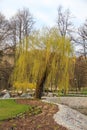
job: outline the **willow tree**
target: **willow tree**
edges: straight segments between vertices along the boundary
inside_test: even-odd
[[[53,82],[54,85],[58,86],[59,89],[63,89],[67,92],[68,91],[69,83],[69,68],[71,64],[69,63],[71,62],[70,58],[72,51],[73,50],[69,39],[64,37],[62,37],[58,34],[58,30],[55,28],[48,29],[46,28],[39,32],[35,32],[29,37],[25,41],[21,47],[17,47],[17,55],[15,67],[12,76],[12,80],[13,84],[16,82],[24,83],[23,82],[29,83],[36,84],[36,88],[35,95],[36,98],[41,98],[43,90],[45,85],[51,83],[49,82]],[[25,88],[27,87],[25,83]]]
[[[40,54],[39,57],[43,60],[38,60],[39,65],[40,64],[37,77],[36,90],[36,98],[41,98],[43,90],[43,89],[47,82],[48,83],[53,82],[54,85],[58,86],[58,88],[65,91],[65,94],[68,90],[69,86],[69,78],[70,68],[72,64],[71,65],[72,60],[71,62],[70,58],[73,51],[73,49],[70,42],[70,39],[63,37],[59,36],[58,32],[56,28],[52,28],[52,29],[49,30],[49,29],[44,30],[43,34],[42,32],[41,35],[42,33],[41,39],[39,44],[42,44],[42,46],[45,46],[39,51],[43,52],[42,59]]]
[[[22,40],[24,41],[20,44],[20,43],[16,46],[15,59],[15,63],[14,67],[13,72],[10,78],[10,81],[15,88],[24,90],[28,88],[27,87],[29,82],[29,75],[30,63],[28,59],[30,59],[31,55],[30,55],[28,50],[29,46],[29,38],[31,37],[24,37],[26,38]]]

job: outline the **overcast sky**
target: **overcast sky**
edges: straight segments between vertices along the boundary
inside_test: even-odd
[[[36,24],[37,28],[39,28],[43,26],[43,25],[52,26],[56,24],[57,13],[57,9],[59,5],[62,5],[64,9],[65,9],[69,8],[72,14],[75,18],[75,25],[78,25],[84,22],[84,21],[87,17],[87,0],[0,0],[0,11],[8,18],[12,16],[16,13],[18,9],[23,9],[21,8],[25,7],[29,8],[30,11],[33,15],[36,20]]]

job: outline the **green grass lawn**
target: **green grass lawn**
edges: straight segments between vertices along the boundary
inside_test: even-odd
[[[84,88],[82,91],[82,94],[87,95],[87,89],[85,90]]]
[[[30,108],[31,110],[31,106],[27,105],[17,104],[15,100],[13,99],[6,99],[4,100],[0,100],[0,121],[3,120],[15,117],[19,114],[21,113],[25,113],[24,112],[29,110]]]

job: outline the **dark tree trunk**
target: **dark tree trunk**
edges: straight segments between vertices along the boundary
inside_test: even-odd
[[[37,84],[36,87],[35,98],[40,99],[41,99],[43,92],[45,82],[49,74],[51,65],[52,63],[53,58],[55,54],[56,53],[51,53],[49,57],[49,59],[45,69],[42,76],[40,77],[42,78],[38,78]]]
[[[41,78],[38,80],[36,88],[35,97],[35,98],[40,99],[41,99],[43,92],[44,84],[46,80],[47,76],[47,69],[46,69],[43,74]]]

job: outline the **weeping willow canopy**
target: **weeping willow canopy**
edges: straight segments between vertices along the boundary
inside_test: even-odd
[[[69,85],[69,74],[71,70],[72,66],[72,63],[71,56],[73,52],[73,48],[70,42],[69,38],[61,37],[59,34],[57,29],[55,28],[51,28],[53,29],[45,29],[41,32],[35,32],[30,36],[25,38],[22,43],[17,46],[16,51],[15,65],[14,70],[11,76],[11,79],[13,86],[24,89],[29,88],[30,85],[28,84],[33,84],[31,85],[32,87],[30,88],[36,88],[37,86],[38,81],[42,80],[43,75],[45,71],[47,71],[46,76],[47,74],[46,78],[45,83],[44,81],[45,86],[49,87],[51,82],[55,87],[56,85],[59,89],[63,89],[67,91],[68,91]]]

